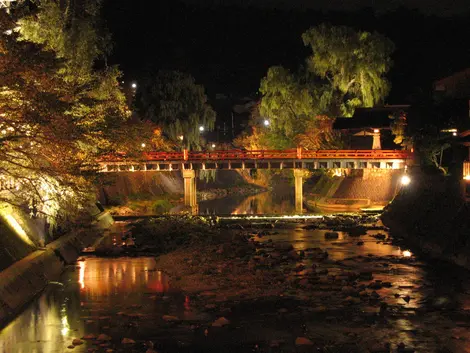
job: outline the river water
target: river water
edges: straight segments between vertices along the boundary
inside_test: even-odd
[[[393,314],[386,325],[380,321],[360,323],[354,328],[341,326],[340,316],[306,320],[305,308],[295,302],[284,299],[252,303],[232,303],[231,312],[236,329],[216,333],[199,323],[216,318],[214,314],[197,305],[193,298],[173,288],[170,279],[156,267],[155,259],[151,257],[127,258],[129,257],[103,258],[84,256],[64,273],[60,282],[52,284],[14,320],[0,331],[0,353],[127,352],[146,352],[145,341],[153,341],[158,352],[294,352],[296,347],[287,345],[287,350],[279,350],[265,344],[274,340],[293,342],[302,332],[309,331],[311,336],[325,337],[324,329],[329,327],[339,335],[331,340],[340,341],[343,330],[362,336],[373,336],[380,342],[390,342],[394,348],[401,343],[417,352],[470,352],[470,273],[448,265],[428,262],[418,258],[407,249],[385,242],[379,242],[369,234],[360,238],[365,244],[357,246],[358,239],[339,232],[339,239],[325,240],[325,230],[307,230],[295,225],[292,229],[281,229],[275,234],[263,237],[258,240],[290,243],[298,250],[317,247],[327,250],[332,261],[340,261],[345,265],[352,264],[362,271],[373,271],[375,280],[391,284],[376,290],[389,305]],[[90,342],[68,349],[74,338],[108,334],[111,340],[96,346]],[[246,205],[253,207],[251,200],[238,206],[239,212],[251,212]],[[138,342],[127,348],[120,343],[123,338],[130,338]],[[292,312],[292,316],[279,317],[279,307]],[[375,314],[376,308],[364,305],[361,312]],[[273,212],[274,208],[258,202],[257,206]],[[176,324],[170,320],[173,316],[182,320]],[[340,352],[333,349],[322,352]]]

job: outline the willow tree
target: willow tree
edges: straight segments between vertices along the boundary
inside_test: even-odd
[[[136,106],[142,117],[152,121],[161,127],[162,133],[172,141],[179,143],[191,149],[199,149],[202,145],[202,138],[204,131],[211,131],[214,126],[216,116],[214,111],[207,102],[207,96],[205,95],[203,86],[196,84],[194,79],[191,75],[175,71],[159,71],[157,75],[152,80],[142,84],[137,94],[136,102]]]
[[[264,138],[257,138],[258,142],[264,140],[266,147],[283,148],[301,145],[307,148],[330,148],[341,146],[336,135],[332,133],[332,119],[339,116],[352,116],[356,107],[371,107],[384,100],[389,90],[389,84],[385,77],[391,65],[390,55],[394,45],[386,38],[376,33],[359,32],[347,27],[335,27],[323,25],[310,29],[302,35],[305,45],[310,46],[313,52],[306,60],[306,65],[301,66],[295,73],[279,66],[269,68],[266,76],[261,80],[260,91],[263,95],[260,104],[260,115],[271,123],[263,131]],[[258,123],[257,131],[263,127]]]
[[[389,91],[389,84],[385,76],[392,64],[390,56],[394,49],[393,43],[381,34],[362,31],[356,31],[351,28],[343,26],[332,26],[323,24],[319,26],[311,28],[302,35],[304,44],[312,49],[312,55],[307,58],[307,70],[328,83],[332,89],[334,102],[338,109],[336,113],[345,116],[351,116],[356,107],[371,107],[383,101]]]
[[[297,73],[292,73],[280,66],[269,68],[267,75],[261,80],[260,91],[263,95],[260,105],[260,115],[265,119],[269,121],[269,125],[264,128],[264,139],[266,147],[275,148],[284,148],[295,147],[297,143],[297,137],[305,132],[317,120],[316,117],[327,113],[331,108],[331,91],[326,87],[301,71]],[[319,123],[317,126],[326,126]]]

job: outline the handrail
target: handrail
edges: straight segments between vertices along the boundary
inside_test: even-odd
[[[298,148],[299,149],[279,150],[234,150],[212,151],[198,151],[194,152],[190,151],[174,152],[144,152],[140,161],[157,161],[184,162],[211,161],[264,160],[287,160],[330,159],[406,159],[412,158],[412,153],[408,151],[398,150],[306,150]],[[113,155],[102,158],[100,162],[115,162],[128,160],[124,154]]]

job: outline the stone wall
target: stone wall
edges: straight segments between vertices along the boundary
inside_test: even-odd
[[[385,203],[392,200],[396,192],[399,178],[403,172],[399,170],[387,169],[366,169],[357,171],[359,173],[353,173],[346,177],[345,178],[333,196],[333,198],[350,199],[368,199],[372,202]]]
[[[74,263],[78,257],[82,249],[93,244],[98,239],[101,237],[101,231],[96,227],[89,227],[63,237],[51,243],[45,248],[41,250],[37,250],[0,272],[0,325],[5,323],[21,311],[23,307],[27,304],[44,289],[49,282],[58,280],[66,265]]]

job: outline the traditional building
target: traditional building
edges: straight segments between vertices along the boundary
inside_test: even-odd
[[[337,118],[332,126],[334,130],[341,132],[345,144],[344,148],[349,149],[401,149],[400,143],[397,143],[397,139],[392,132],[392,125],[399,123],[406,124],[406,114],[410,105],[385,105],[385,106],[373,108],[357,108],[352,118]]]

